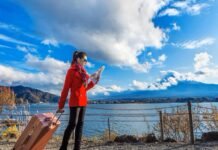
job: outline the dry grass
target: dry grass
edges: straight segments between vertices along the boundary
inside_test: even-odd
[[[163,125],[163,129],[164,137],[167,138],[171,138],[177,140],[175,141],[189,142],[190,140],[190,134],[189,119],[188,112],[187,108],[183,107],[178,107],[169,112],[164,112],[162,113]],[[192,107],[192,114],[193,126],[194,132],[200,132],[202,133],[210,131],[216,131],[218,128],[218,108],[212,105],[211,106],[212,109],[207,109],[201,108],[198,104],[194,106],[196,107]],[[153,128],[156,135],[160,136],[160,122],[153,127]]]

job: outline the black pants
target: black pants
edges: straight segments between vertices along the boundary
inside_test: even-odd
[[[84,121],[84,119],[86,107],[70,107],[70,111],[69,122],[67,127],[64,133],[64,134],[61,147],[60,146],[60,150],[67,150],[68,141],[69,141],[71,135],[75,128],[75,135],[74,150],[78,150],[80,149],[82,134],[83,127]]]

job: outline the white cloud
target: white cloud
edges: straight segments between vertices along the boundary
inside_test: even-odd
[[[172,30],[179,31],[180,31],[181,27],[176,24],[177,23],[172,23],[172,27],[173,25]]]
[[[130,89],[133,90],[162,90],[166,89],[171,86],[174,85],[178,84],[179,81],[190,80],[192,80],[194,78],[194,74],[186,73],[184,74],[171,70],[167,71],[161,71],[161,79],[157,79],[156,82],[150,83],[146,82],[142,82],[134,80],[133,81],[131,85],[130,84]]]
[[[212,45],[215,41],[215,39],[213,38],[206,38],[201,40],[186,41],[188,42],[178,43],[173,43],[172,45],[186,49],[194,49],[199,48],[205,46]]]
[[[34,45],[30,43],[25,42],[18,40],[15,39],[2,34],[0,34],[0,40],[1,40],[13,43],[23,45],[30,46],[34,47]]]
[[[134,90],[136,89],[137,90],[143,90],[147,89],[148,86],[146,82],[142,82],[135,80],[133,80],[132,85],[131,85]]]
[[[46,91],[51,92],[58,95],[60,94],[63,83],[65,78],[66,72],[70,65],[69,63],[65,63],[59,60],[49,57],[44,58],[46,59],[41,59],[36,56],[29,54],[27,54],[25,58],[26,58],[26,61],[24,65],[26,65],[28,69],[32,69],[36,70],[34,72],[30,72],[22,70],[20,70],[10,66],[0,65],[0,74],[1,78],[0,79],[0,83],[4,85],[17,85],[22,84],[20,85],[28,86]]]
[[[187,0],[183,1],[179,1],[172,4],[174,5],[171,6],[183,9],[187,8],[189,3]]]
[[[213,57],[206,52],[203,52],[196,54],[194,58],[194,64],[196,80],[201,82],[208,83],[218,84],[218,80],[217,76],[218,72],[218,66],[212,63],[211,61]]]
[[[170,28],[166,28],[164,29],[165,33],[167,33],[171,32],[171,29]]]
[[[162,80],[169,77],[169,76],[173,77],[176,81],[184,81],[184,80],[201,82],[205,83],[209,83],[218,84],[218,80],[217,76],[218,72],[218,66],[214,64],[211,62],[212,58],[213,57],[206,52],[202,52],[197,54],[196,54],[194,58],[194,64],[193,66],[195,70],[192,72],[188,72],[180,73],[176,71],[162,71],[162,73],[164,76],[165,77],[160,80]]]
[[[131,85],[131,89],[134,90],[161,90],[166,89],[171,86],[177,84],[179,80],[187,80],[186,75],[181,74],[175,71],[170,70],[168,71],[161,71],[161,79],[157,79],[156,82],[153,83],[143,82],[138,81],[134,80],[133,81]]]
[[[148,52],[147,55],[148,56],[152,56],[152,52]]]
[[[1,84],[12,85],[22,84],[25,85],[32,85],[33,87],[53,85],[54,86],[55,84],[55,86],[63,82],[57,75],[47,74],[42,72],[34,73],[29,73],[16,69],[12,67],[1,65],[0,66],[0,74],[1,78],[0,80]]]
[[[27,53],[32,52],[33,53],[37,53],[37,50],[35,48],[23,46],[17,45],[17,47],[16,48],[20,51]]]
[[[157,65],[161,65],[166,61],[167,57],[165,54],[160,55],[157,59],[157,60],[153,58],[151,58],[151,61],[150,65],[152,66]]]
[[[111,65],[129,67],[134,69],[138,69],[134,66],[139,66],[141,72],[147,72],[148,70],[147,65],[139,63],[137,56],[148,46],[159,48],[161,48],[165,39],[165,33],[159,28],[154,26],[152,21],[159,9],[168,3],[164,0],[135,0],[134,2],[131,0],[112,0],[108,1],[96,0],[97,1],[88,0],[73,1],[69,0],[53,2],[53,0],[29,0],[23,2],[24,5],[38,24],[40,32],[44,34],[45,37],[53,37],[61,42],[69,43],[75,46],[79,49],[83,49],[87,51],[91,57],[99,60],[103,60]]]
[[[100,85],[96,85],[93,89],[88,92],[92,95],[103,94],[106,96],[111,94],[109,93],[112,92],[120,92],[124,90],[125,89],[123,89],[119,86],[115,85],[111,85],[111,86],[104,87]]]
[[[210,5],[203,3],[199,4],[195,4],[191,6],[187,7],[187,13],[191,14],[192,15],[199,15],[201,13],[202,9],[207,7]]]
[[[123,89],[119,86],[115,85],[111,85],[110,88],[111,91],[121,92],[122,90]]]
[[[194,79],[194,75],[193,74],[189,72],[185,73],[181,73],[173,70],[169,70],[167,71],[161,71],[161,77],[162,75],[161,79],[157,80],[157,81],[161,83],[165,82],[169,82],[173,84],[177,84],[177,81],[192,80]]]
[[[172,70],[163,71],[159,72],[161,73],[161,75],[160,79],[157,79],[156,82],[151,83],[138,81],[137,80],[133,80],[131,86],[130,84],[130,89],[133,90],[155,90],[166,89],[171,86],[174,85],[178,84],[178,82],[185,81],[194,81],[206,83],[218,84],[218,80],[217,76],[218,72],[218,66],[217,66],[212,63],[211,62],[212,56],[205,52],[201,52],[201,53],[196,54],[194,58],[194,67],[195,71],[191,72],[180,72]]]
[[[11,47],[4,45],[0,44],[0,48],[9,48],[10,50]]]
[[[58,43],[56,39],[52,38],[46,38],[48,39],[44,39],[41,43],[45,45],[51,45],[55,47],[58,47]]]
[[[165,15],[172,16],[178,16],[178,15],[186,13],[186,14],[193,15],[199,15],[203,9],[209,6],[207,3],[198,3],[198,2],[194,0],[195,1],[191,0],[185,0],[183,1],[179,1],[171,2],[173,3],[168,6],[170,7],[168,7],[164,10],[160,12],[159,16],[167,16]]]
[[[148,71],[152,68],[152,64],[148,62],[145,62],[141,64],[137,64],[134,66],[131,67],[137,72],[150,72]]]
[[[166,61],[167,57],[165,54],[161,54],[160,57],[159,55],[157,59],[151,57],[152,53],[150,51],[149,54],[147,54],[149,57],[148,61],[145,62],[139,65],[136,65],[133,67],[136,72],[141,72],[142,69],[147,69],[144,71],[149,72],[152,67],[155,66],[160,66],[158,67],[162,66],[165,61]]]
[[[156,59],[152,58],[151,61],[154,63],[156,63]]]
[[[174,8],[169,8],[165,10],[160,13],[159,16],[176,16],[180,15],[180,11]]]
[[[88,68],[93,68],[95,65],[88,61],[86,65]]]
[[[67,69],[68,67],[69,69],[70,64],[68,63],[63,62],[55,59],[49,56],[45,57],[45,59],[41,59],[36,56],[35,56],[31,54],[27,54],[25,57],[26,59],[26,63],[29,67],[30,66],[39,71],[42,71],[46,73],[55,73],[59,74],[59,73],[63,74]]]
[[[0,63],[0,77],[1,75],[0,81],[1,85],[20,85],[28,86],[52,93],[58,95],[60,95],[64,81],[67,70],[70,66],[70,63],[66,63],[48,56],[43,59],[40,58],[31,54],[27,54],[25,57],[25,64],[28,68],[32,70],[31,72],[20,70],[16,68],[9,66],[1,65]],[[105,95],[110,95],[110,92],[120,92],[124,90],[120,87],[121,86],[113,85],[105,87],[98,85],[96,85],[94,89],[90,90],[91,94],[95,95],[98,94],[102,93]]]
[[[168,57],[164,54],[162,54],[162,55],[158,57],[158,60],[162,62],[164,62],[167,58]]]
[[[194,63],[195,61],[194,66],[195,70],[198,71],[205,67],[207,67],[209,65],[210,61],[212,58],[213,57],[206,52],[201,52],[203,53],[196,54],[194,58]]]
[[[3,29],[16,31],[20,31],[21,30],[13,25],[9,24],[8,24],[1,22],[0,23],[0,28]]]
[[[37,39],[39,38],[35,36],[28,33],[23,32],[21,29],[11,24],[3,23],[5,22],[0,22],[0,29],[9,30],[7,31],[19,32],[17,33],[22,34],[26,36],[32,38]]]
[[[43,59],[31,54],[28,54],[24,57],[26,58],[25,63],[26,66],[28,66],[28,69],[34,69],[34,71],[28,72],[29,71],[20,70],[16,68],[9,66],[1,65],[0,63],[0,77],[1,75],[0,81],[1,85],[20,85],[28,86],[52,93],[58,95],[60,95],[65,77],[67,70],[70,66],[70,63],[66,63],[48,56]],[[94,89],[90,90],[91,94],[95,95],[103,93],[105,95],[110,95],[110,92],[120,92],[124,90],[119,86],[115,85],[113,85],[105,87],[98,85],[96,85]]]

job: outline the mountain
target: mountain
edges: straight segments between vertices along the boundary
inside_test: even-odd
[[[57,102],[59,98],[59,97],[53,94],[51,94],[47,92],[40,91],[40,90],[28,87],[25,87],[20,85],[18,86],[11,86],[10,88],[15,92],[16,96],[16,103],[32,103],[49,102]]]
[[[109,102],[110,101],[122,102],[123,101],[127,102],[135,100],[138,102],[142,101],[149,102],[163,102],[163,100],[165,100],[164,102],[183,102],[187,100],[187,98],[194,98],[194,100],[198,99],[198,102],[200,97],[200,101],[217,101],[218,99],[218,85],[216,84],[207,84],[199,82],[189,81],[182,81],[184,82],[180,82],[176,85],[171,86],[164,90],[145,90],[127,91],[119,92],[121,93],[115,92],[111,92],[110,95],[106,96],[102,94],[99,94],[95,96],[89,95],[89,99],[92,100],[100,100],[100,101],[104,100]],[[12,86],[11,88],[15,92],[16,96],[16,102],[19,103],[26,103],[27,101],[30,103],[51,102],[58,102],[59,96],[28,87],[20,86]],[[89,102],[92,103],[92,101]]]
[[[123,100],[132,99],[136,99],[163,98],[176,98],[199,97],[218,97],[218,85],[216,84],[207,84],[199,82],[191,81],[184,81],[180,82],[176,85],[171,86],[164,90],[144,90],[128,91],[124,91],[119,93],[115,92],[109,94],[111,95],[107,96],[103,95],[94,96],[90,96],[91,99],[111,99],[109,100],[118,99]]]

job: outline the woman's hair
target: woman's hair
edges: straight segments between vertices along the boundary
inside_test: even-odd
[[[75,63],[77,60],[77,58],[81,58],[80,59],[85,57],[86,56],[88,55],[84,52],[82,51],[75,51],[73,54],[73,58],[71,64]]]

